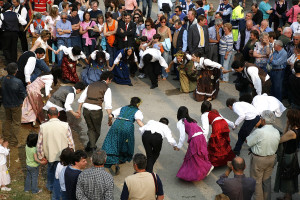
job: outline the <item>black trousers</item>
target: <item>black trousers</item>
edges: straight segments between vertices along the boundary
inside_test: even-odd
[[[23,31],[19,31],[18,34],[18,36],[20,40],[23,53],[27,51],[28,51],[28,44],[26,36],[26,30],[25,32]]]
[[[148,172],[152,172],[153,171],[153,167],[158,157],[159,157],[162,146],[163,139],[162,138],[161,134],[157,133],[152,134],[151,131],[145,131],[143,135],[142,136],[142,141],[146,152],[147,160],[147,165],[146,169]]]
[[[96,148],[96,143],[100,135],[102,119],[103,118],[103,114],[102,109],[100,110],[89,110],[85,108],[83,108],[83,115],[87,125],[88,129],[87,136],[88,134],[89,141],[87,146],[90,148]]]
[[[149,77],[152,85],[154,86],[158,86],[158,75],[162,74],[161,73],[161,70],[162,66],[160,65],[158,61],[154,62],[146,63],[144,65],[145,72]]]
[[[4,31],[2,34],[2,39],[1,37],[3,49],[3,53],[6,60],[7,64],[12,62],[16,62],[17,60],[17,46],[18,36],[18,32]]]

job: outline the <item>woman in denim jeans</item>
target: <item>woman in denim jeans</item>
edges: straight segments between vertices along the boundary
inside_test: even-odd
[[[233,42],[232,29],[232,25],[229,23],[225,23],[223,27],[224,33],[224,34],[220,40],[219,43],[219,44],[220,64],[225,68],[223,69],[228,70],[232,63],[234,54],[233,53]],[[222,77],[222,82],[229,82],[229,74],[224,74],[220,77]]]
[[[37,151],[36,147],[38,138],[38,134],[34,133],[32,133],[28,135],[27,139],[27,143],[25,148],[26,154],[26,165],[27,173],[26,177],[24,191],[29,193],[30,189],[32,193],[38,193],[42,192],[42,190],[38,188],[38,184],[39,166],[41,164],[45,164],[48,162],[45,160],[39,160],[37,157]]]

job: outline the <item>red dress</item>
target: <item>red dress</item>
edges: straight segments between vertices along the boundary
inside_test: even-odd
[[[70,59],[68,55],[64,55],[62,61],[61,70],[62,68],[62,79],[66,79],[71,81],[72,82],[76,83],[80,81],[79,80],[78,76],[76,72],[76,69],[77,61],[72,61],[74,60]]]
[[[212,132],[208,142],[208,145],[209,159],[213,166],[217,167],[219,166],[223,166],[227,164],[227,161],[232,161],[232,160],[235,156],[235,155],[231,148],[230,143],[230,139],[229,134],[230,130],[228,126],[228,124],[223,118],[221,119],[216,119],[217,117],[221,117],[217,110],[213,110],[209,112],[208,116],[209,122],[212,126]]]

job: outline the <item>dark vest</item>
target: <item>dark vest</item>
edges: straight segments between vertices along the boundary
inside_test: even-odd
[[[246,33],[245,34],[246,30],[247,29],[244,29],[240,31],[241,38],[240,43],[240,48],[239,49],[240,51],[243,50],[243,49],[245,45],[245,41]]]
[[[183,46],[183,34],[184,30],[187,30],[182,27],[178,35],[176,47],[177,50],[182,50]]]
[[[104,95],[106,91],[108,88],[107,84],[103,81],[98,81],[93,83],[92,83],[88,86],[87,93],[87,97],[85,101],[85,103],[93,104],[98,105],[102,107],[102,104],[104,100]]]
[[[31,51],[26,51],[26,52],[22,54],[19,58],[17,62],[18,66],[18,70],[16,76],[18,78],[23,81],[24,84],[25,82],[25,78],[24,69],[26,65],[29,58],[31,57],[35,57],[35,53]]]
[[[73,93],[75,95],[76,95],[72,86],[63,86],[61,87],[53,94],[49,100],[52,103],[62,108],[64,108],[64,105],[68,94]]]
[[[259,78],[261,79],[262,85],[267,81],[265,81],[267,74],[264,70],[259,67],[256,66],[255,64],[249,63],[246,62],[244,68],[243,73],[247,79],[247,80],[253,84],[253,82],[250,76],[247,71],[248,67],[254,67],[258,68],[258,74]]]
[[[3,13],[4,19],[2,22],[3,22],[2,29],[5,31],[18,32],[19,30],[19,23],[17,15],[17,13],[10,11]]]
[[[226,8],[226,10],[232,6],[229,4],[225,5],[223,2],[221,5],[220,3],[220,7],[219,11],[224,11]],[[230,14],[226,16],[224,16],[222,17],[223,21],[223,23],[229,23],[230,21],[231,14]]]

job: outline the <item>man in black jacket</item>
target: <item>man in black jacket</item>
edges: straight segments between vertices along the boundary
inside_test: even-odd
[[[136,30],[136,26],[134,22],[132,21],[131,20],[131,15],[127,13],[126,12],[124,16],[125,20],[124,22],[120,20],[118,25],[117,34],[116,32],[117,46],[118,50],[125,49],[123,48],[130,47],[134,47],[135,42],[134,38]]]

